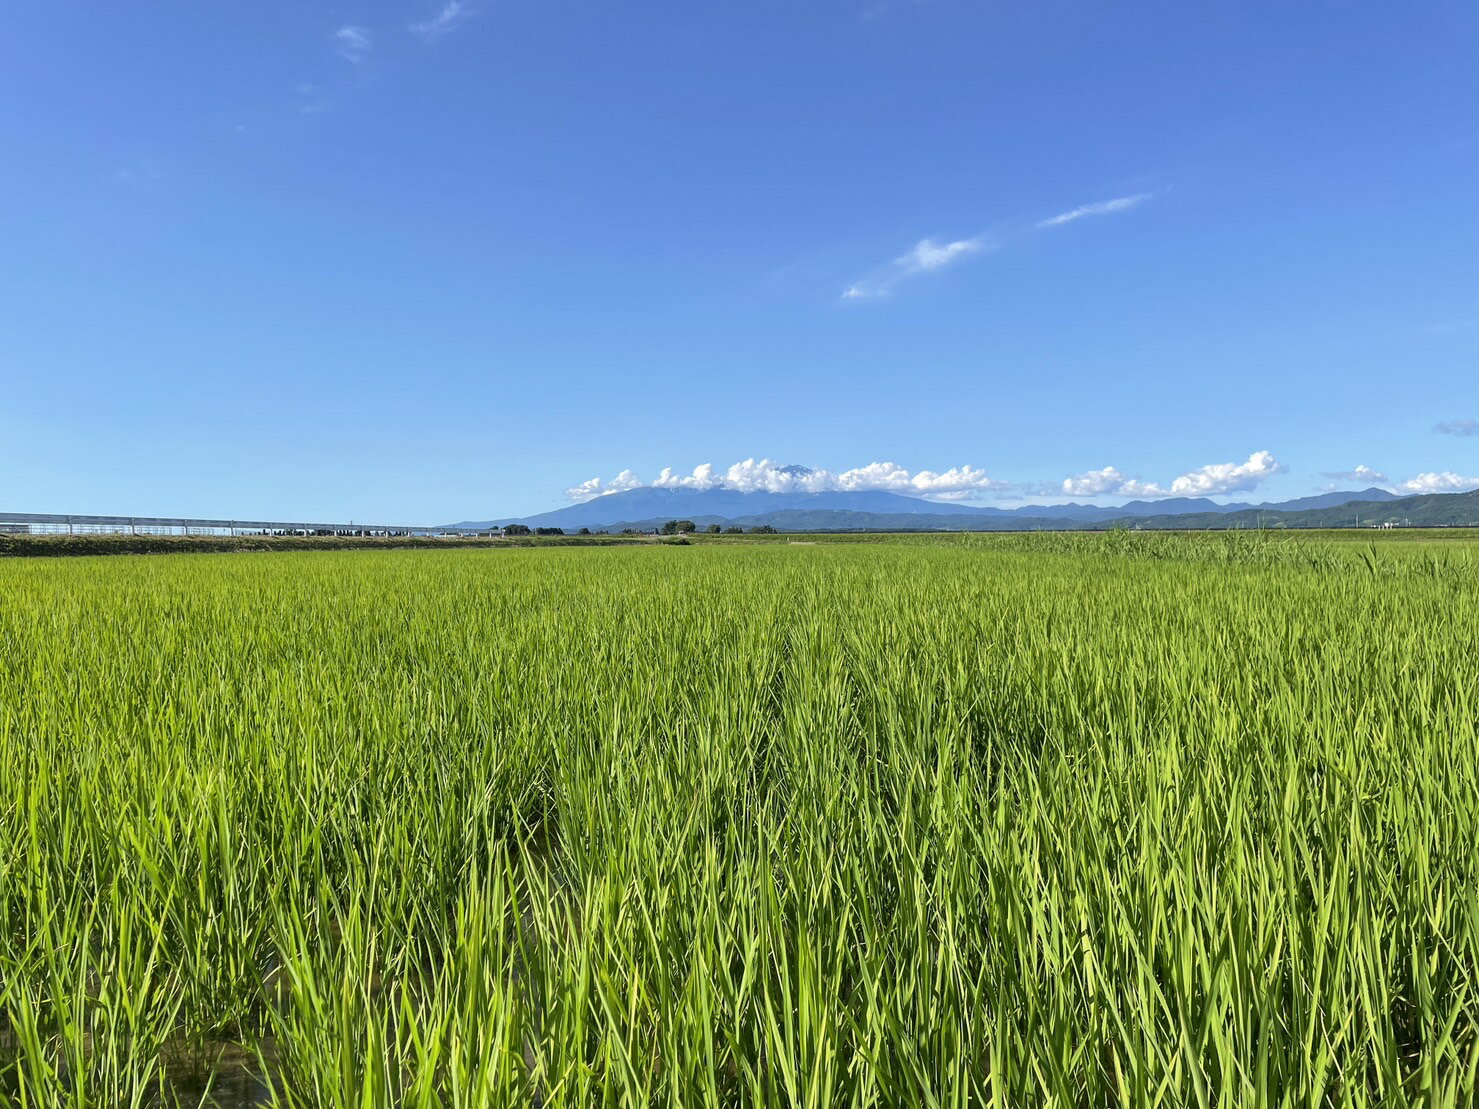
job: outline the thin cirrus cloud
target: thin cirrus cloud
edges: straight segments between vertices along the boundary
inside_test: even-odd
[[[328,93],[320,86],[311,82],[299,82],[293,87],[298,100],[298,112],[303,115],[314,115],[330,111],[334,104]]]
[[[941,244],[929,238],[923,239],[907,252],[896,258],[880,272],[852,284],[842,294],[845,300],[867,299],[888,296],[900,282],[917,275],[941,270],[966,258],[995,248],[982,235]]]
[[[337,29],[331,37],[336,51],[342,58],[356,64],[362,63],[369,55],[374,47],[368,29],[354,25],[346,25]]]
[[[456,29],[472,12],[472,6],[463,0],[446,0],[434,15],[427,20],[411,24],[410,30],[427,41],[431,41],[441,38]]]
[[[1126,476],[1113,466],[1065,478],[1058,491],[1065,496],[1091,497],[1096,496],[1124,496],[1151,498],[1178,496],[1199,497],[1250,491],[1271,476],[1285,472],[1287,468],[1268,451],[1260,450],[1251,454],[1246,461],[1209,464],[1178,476],[1166,486]]]
[[[148,160],[115,171],[110,178],[115,186],[129,190],[142,192],[152,190],[164,181],[165,175],[162,167],[156,162]]]
[[[428,19],[407,25],[409,31],[429,43],[454,31],[474,12],[474,6],[467,0],[444,0]],[[335,29],[328,37],[334,51],[342,59],[356,66],[362,66],[371,58],[375,49],[374,35],[370,28],[357,24],[344,24]],[[310,115],[331,111],[335,106],[336,94],[349,87],[342,82],[331,82],[330,91],[312,82],[300,82],[294,87],[299,99],[299,114]]]
[[[991,240],[985,234],[941,244],[930,238],[923,239],[907,252],[872,274],[847,286],[842,293],[842,300],[852,301],[880,299],[889,296],[900,283],[919,275],[938,271],[972,256],[1000,249],[1001,243]],[[1085,218],[1127,211],[1136,207],[1153,196],[1149,193],[1141,193],[1085,205],[1035,223],[1032,229],[1041,230],[1063,225]]]
[[[1084,205],[1038,222],[1035,226],[1040,229],[1056,227],[1089,217],[1116,213],[1131,210],[1152,197],[1151,193],[1141,193]]]
[[[1479,435],[1479,421],[1471,418],[1458,418],[1438,423],[1434,429],[1438,433],[1462,437],[1469,437]]]

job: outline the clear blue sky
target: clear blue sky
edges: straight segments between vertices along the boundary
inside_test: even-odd
[[[1045,495],[1094,470],[1081,489],[1256,487],[1253,500],[1372,482],[1326,476],[1370,466],[1392,485],[1478,483],[1479,384],[1479,5],[1463,2],[1186,2],[891,0],[639,4],[518,0],[270,0],[208,4],[13,0],[0,56],[0,509],[437,522],[558,507],[578,482],[764,458],[841,472],[884,461],[912,473],[972,466],[983,498]]]

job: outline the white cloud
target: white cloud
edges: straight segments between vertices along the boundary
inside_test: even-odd
[[[1471,418],[1460,418],[1441,422],[1435,426],[1435,431],[1445,434],[1463,437],[1467,437],[1479,435],[1479,421]]]
[[[1373,469],[1362,464],[1358,464],[1354,469],[1345,471],[1325,471],[1322,476],[1338,481],[1385,485],[1389,479],[1385,473]]]
[[[1122,474],[1114,466],[1107,466],[1100,470],[1090,471],[1064,479],[1061,488],[1062,494],[1070,496],[1097,496],[1115,493],[1124,479]]]
[[[367,28],[353,25],[345,25],[336,30],[331,37],[338,55],[349,61],[358,64],[365,60],[374,47]]]
[[[642,487],[644,484],[630,468],[622,471],[608,483],[596,476],[565,491],[568,498],[575,501],[591,500],[595,497]]]
[[[1036,226],[1041,229],[1063,225],[1086,217],[1130,210],[1151,198],[1152,194],[1142,193],[1084,205],[1039,222]]]
[[[1207,496],[1252,490],[1268,477],[1286,470],[1268,451],[1257,451],[1244,462],[1211,464],[1178,476],[1166,487],[1122,474],[1116,467],[1110,466],[1072,476],[1063,480],[1060,488],[1063,495],[1073,497],[1122,496],[1141,498],[1154,498],[1172,496]]]
[[[432,18],[423,22],[414,23],[410,26],[410,30],[428,41],[432,41],[451,32],[471,14],[473,8],[464,0],[447,0]]]
[[[1266,478],[1285,471],[1286,467],[1276,461],[1269,451],[1256,451],[1244,463],[1224,463],[1207,465],[1176,478],[1171,484],[1170,493],[1174,496],[1203,496],[1252,490]]]
[[[715,474],[713,465],[708,463],[697,466],[691,473],[686,475],[675,473],[671,467],[664,467],[652,484],[654,488],[685,488],[702,490],[714,488],[722,484],[722,479]]]
[[[1395,487],[1397,491],[1409,494],[1422,494],[1467,492],[1479,487],[1479,477],[1465,477],[1451,471],[1422,473],[1413,478],[1399,484]]]
[[[887,296],[899,282],[915,275],[940,270],[964,258],[993,248],[982,235],[940,244],[929,238],[923,239],[876,274],[850,285],[842,294],[844,299],[867,299]]]
[[[665,467],[651,483],[644,483],[629,469],[608,482],[595,477],[565,491],[572,500],[585,500],[615,492],[646,486],[668,489],[732,489],[740,492],[809,493],[844,491],[886,491],[938,500],[966,499],[1011,488],[1011,484],[969,465],[938,472],[927,470],[912,472],[891,462],[876,462],[840,473],[749,458],[720,471],[712,464],[704,463],[685,475]]]
[[[913,473],[890,462],[876,462],[837,475],[835,488],[842,490],[885,490],[938,499],[964,499],[977,494],[1006,490],[1012,483],[990,477],[985,471],[966,465],[939,472],[924,470]]]
[[[1168,495],[1166,491],[1155,484],[1141,481],[1135,478],[1127,478],[1112,465],[1099,470],[1090,471],[1064,479],[1061,485],[1061,493],[1067,496],[1086,497],[1113,495],[1137,497],[1159,497]]]
[[[636,488],[686,489],[701,490],[724,488],[742,492],[792,492],[885,491],[936,500],[967,500],[1032,493],[1078,497],[1104,497],[1161,498],[1171,496],[1206,496],[1246,491],[1286,469],[1267,451],[1257,451],[1244,462],[1211,464],[1181,475],[1165,486],[1125,475],[1112,466],[1072,476],[1053,486],[1014,483],[967,464],[943,471],[909,470],[893,462],[879,461],[839,472],[778,463],[769,459],[747,458],[722,470],[707,462],[686,473],[666,467],[649,483],[628,468],[609,481],[595,477],[565,490],[570,499],[579,501]],[[1374,472],[1359,466],[1357,472],[1372,481],[1384,480]]]

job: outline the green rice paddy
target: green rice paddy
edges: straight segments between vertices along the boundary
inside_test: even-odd
[[[1479,1066],[1479,546],[1112,534],[871,542],[159,556],[0,561],[0,1104],[26,1107],[268,1104],[316,1109],[512,1106],[1472,1106]]]

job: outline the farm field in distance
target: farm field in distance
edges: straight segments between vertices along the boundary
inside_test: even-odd
[[[743,543],[0,560],[0,1106],[278,1105],[318,1109],[548,1105],[1037,1106],[1474,1105],[1479,1065],[1479,541],[1110,533],[883,537],[800,546],[793,535]]]

